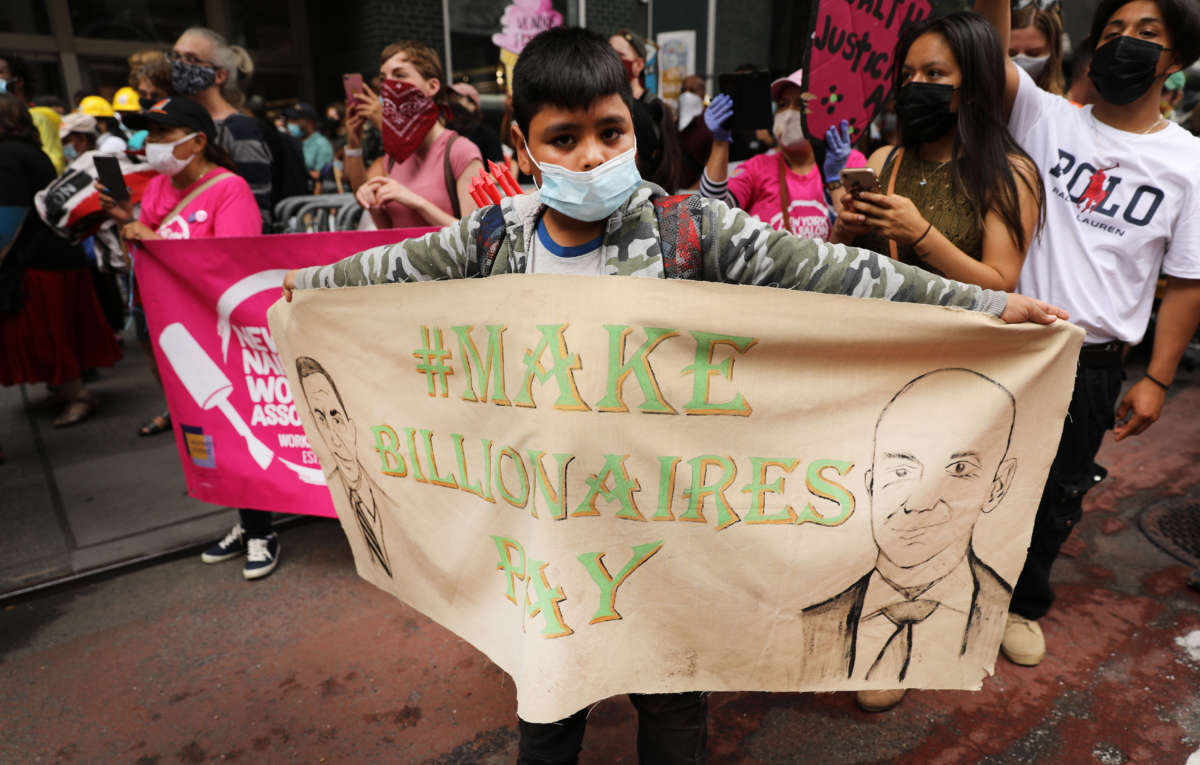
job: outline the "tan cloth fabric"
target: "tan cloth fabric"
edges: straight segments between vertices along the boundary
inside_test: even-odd
[[[661,280],[514,274],[487,278],[301,292],[270,310],[271,328],[312,447],[319,457],[360,574],[477,646],[514,679],[521,719],[550,723],[611,694],[697,690],[834,690],[896,687],[897,677],[867,679],[855,646],[871,577],[883,577],[901,600],[938,601],[937,610],[896,650],[909,687],[978,688],[995,662],[1011,585],[1021,569],[1042,487],[1067,408],[1082,332],[1068,324],[1005,326],[992,317],[960,310],[754,287]],[[352,508],[347,486],[367,483],[379,523]],[[896,604],[876,593],[873,610]]]

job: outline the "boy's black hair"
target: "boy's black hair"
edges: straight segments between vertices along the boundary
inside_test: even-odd
[[[550,105],[565,109],[585,109],[597,99],[614,94],[619,95],[632,114],[632,92],[619,56],[605,38],[593,31],[577,27],[555,27],[542,32],[527,43],[519,57],[513,71],[512,104],[514,118],[523,133],[527,136],[532,118],[543,106]]]
[[[1195,0],[1154,0],[1163,18],[1164,25],[1172,41],[1172,47],[1176,62],[1185,69],[1191,66],[1200,56],[1200,8]],[[1103,30],[1107,23],[1119,9],[1133,0],[1101,0],[1093,16],[1091,27],[1091,37],[1098,47],[1101,43]]]

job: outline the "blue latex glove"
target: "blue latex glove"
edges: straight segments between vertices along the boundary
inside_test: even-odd
[[[843,119],[839,125],[831,126],[828,130],[825,137],[827,149],[822,169],[825,182],[830,183],[840,178],[841,171],[844,169],[851,151],[851,145],[848,122]]]
[[[704,120],[705,124],[711,132],[715,141],[730,143],[732,139],[731,131],[727,128],[722,126],[733,114],[733,102],[731,97],[725,94],[718,94],[710,103],[704,113]]]

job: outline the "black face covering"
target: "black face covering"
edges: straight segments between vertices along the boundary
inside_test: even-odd
[[[1147,92],[1157,77],[1157,65],[1164,47],[1154,42],[1121,34],[1115,39],[1098,47],[1091,62],[1089,76],[1101,97],[1112,105],[1125,105],[1135,101]]]
[[[907,144],[920,144],[939,139],[956,126],[958,113],[950,111],[950,103],[956,89],[951,85],[921,82],[910,82],[899,90],[896,101],[896,112],[900,125],[902,140]]]

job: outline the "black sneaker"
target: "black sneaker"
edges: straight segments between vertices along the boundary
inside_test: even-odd
[[[204,552],[201,557],[202,561],[207,564],[223,562],[242,555],[246,550],[246,543],[243,530],[239,522],[230,531],[227,535]]]
[[[242,574],[246,580],[251,580],[265,577],[273,571],[278,563],[279,546],[277,535],[273,534],[266,537],[251,537],[246,540],[246,550],[247,557]]]

